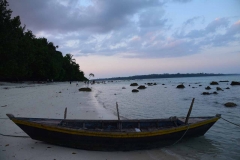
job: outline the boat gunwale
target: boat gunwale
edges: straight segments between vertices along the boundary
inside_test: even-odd
[[[111,131],[105,131],[93,130],[77,129],[67,128],[62,126],[46,124],[36,123],[38,122],[23,120],[26,119],[32,119],[30,118],[18,117],[14,117],[10,118],[12,121],[18,125],[24,125],[41,129],[44,129],[50,131],[61,132],[61,133],[77,135],[84,136],[107,137],[112,138],[132,138],[147,137],[163,135],[178,132],[184,131],[188,129],[192,129],[211,123],[215,122],[220,118],[216,116],[212,116],[210,117],[190,117],[193,118],[207,118],[205,120],[186,125],[176,126],[178,127],[164,128],[160,128],[156,130],[152,131],[135,132],[131,132]],[[120,120],[122,121],[114,120],[82,120],[85,122],[92,122],[97,121],[97,122],[101,121],[108,122],[132,122],[135,120]],[[158,120],[160,121],[162,119],[141,119],[142,121],[151,120]],[[50,119],[53,120],[63,120],[61,119]],[[35,118],[38,119],[45,119],[43,118]],[[139,123],[139,120],[135,121]]]

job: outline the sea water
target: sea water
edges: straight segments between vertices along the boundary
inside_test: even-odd
[[[117,102],[121,119],[135,119],[158,118],[167,118],[173,116],[181,117],[186,116],[193,98],[195,98],[191,116],[214,116],[217,114],[221,114],[223,118],[240,125],[240,86],[230,86],[231,81],[240,81],[240,76],[215,76],[213,77],[169,78],[122,81],[106,81],[106,84],[95,84],[91,86],[94,92],[94,96],[98,102],[98,107],[104,107],[107,111],[117,115],[116,102]],[[236,159],[240,159],[240,127],[229,123],[221,119],[220,118],[209,131],[203,136],[189,140],[184,140],[177,144],[166,148],[161,148],[160,150],[173,154],[182,159],[226,159],[230,160]],[[133,93],[131,89],[138,89],[129,85],[132,83],[137,83],[140,85],[144,85],[148,88],[140,90],[138,93]],[[228,108],[223,105],[228,102],[234,102],[239,106]],[[215,91],[219,94],[202,95],[203,92],[213,92]],[[180,89],[176,88],[178,84],[183,84],[186,88]],[[220,85],[210,85],[210,81],[217,81]],[[155,83],[158,85],[147,86],[146,83]],[[215,87],[220,87],[224,91],[217,91]],[[211,90],[206,90],[207,85],[211,87]],[[218,82],[221,81],[225,81],[227,80],[230,82]],[[124,87],[127,89],[122,89]],[[226,89],[228,87],[231,89]]]

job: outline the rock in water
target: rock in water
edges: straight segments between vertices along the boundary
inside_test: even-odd
[[[219,91],[219,90],[223,91],[220,87],[216,87],[216,90]]]
[[[232,102],[228,102],[224,104],[226,107],[234,107],[238,105]]]
[[[212,88],[208,86],[204,89],[209,90]]]
[[[203,92],[202,95],[210,95],[210,93],[208,92]]]
[[[175,88],[185,88],[185,87],[182,83],[181,85],[179,85]]]
[[[141,85],[137,88],[140,89],[144,89],[147,88],[143,85]]]
[[[137,83],[134,83],[130,84],[130,86],[138,86],[138,84]]]
[[[79,91],[83,91],[90,92],[91,90],[91,89],[87,87],[85,88],[80,88]]]
[[[212,85],[218,85],[218,82],[214,81],[213,81],[209,84]]]
[[[230,85],[240,85],[240,82],[232,81]]]
[[[133,89],[132,92],[139,92],[139,90],[135,89]]]

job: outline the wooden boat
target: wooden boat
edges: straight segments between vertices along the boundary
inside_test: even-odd
[[[124,151],[129,150],[147,149],[165,146],[173,144],[183,138],[195,137],[204,135],[210,128],[220,117],[220,115],[209,117],[189,117],[187,124],[185,122],[186,118],[179,118],[173,117],[165,119],[123,120],[83,120],[57,119],[35,118],[14,117],[11,113],[6,115],[25,132],[29,135],[32,139],[63,146],[71,147],[89,150],[103,150],[107,151],[120,150]]]

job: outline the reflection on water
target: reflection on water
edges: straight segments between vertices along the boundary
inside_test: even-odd
[[[94,94],[99,104],[99,107],[103,107],[114,114],[116,114],[116,102],[118,102],[121,118],[133,119],[154,118],[166,118],[172,116],[186,116],[192,99],[195,98],[195,101],[191,116],[212,116],[216,114],[222,114],[223,117],[233,122],[240,124],[240,86],[230,86],[231,81],[240,81],[240,76],[222,76],[220,77],[205,77],[183,78],[159,79],[140,80],[115,82],[106,84],[97,84],[93,86]],[[239,142],[240,138],[240,131],[239,127],[230,124],[220,119],[203,137],[195,138],[188,141],[184,141],[174,146],[165,149],[166,152],[175,154],[182,158],[187,159],[240,159],[240,146]],[[138,87],[131,87],[130,83],[136,82],[140,85],[150,82],[151,83],[157,83],[157,86],[147,86],[147,88],[137,93],[131,93],[132,89],[136,89]],[[210,95],[201,95],[202,92],[212,92],[216,91],[216,86],[210,85],[210,81],[218,81],[219,83],[218,87],[222,87],[223,91],[218,91],[217,95],[212,94]],[[232,108],[226,108],[223,104],[227,102],[234,102],[239,106]],[[176,86],[181,83],[185,84],[185,89],[176,89]],[[205,90],[206,86],[210,86],[212,90]],[[228,79],[230,82],[219,82],[219,81]],[[123,86],[127,89],[122,89]],[[224,89],[228,87],[231,89]]]
[[[172,152],[178,155],[184,156],[184,159],[210,159],[210,157],[214,158],[221,153],[221,151],[218,146],[219,144],[218,142],[207,138],[203,136],[202,137],[196,138],[194,138],[190,140],[184,140],[178,144],[169,148],[163,148],[162,150],[167,152],[172,153]],[[205,156],[206,155],[208,156]]]

